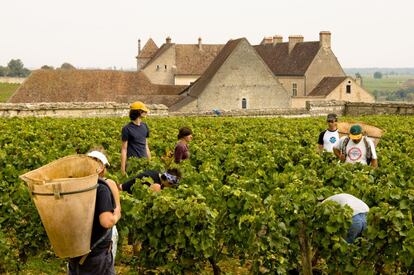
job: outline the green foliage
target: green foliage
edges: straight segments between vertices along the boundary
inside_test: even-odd
[[[382,77],[382,73],[378,71],[376,71],[373,75],[374,79],[381,79]]]
[[[378,148],[379,166],[375,171],[370,166],[342,164],[329,153],[318,154],[316,150],[317,135],[326,126],[323,118],[284,119],[280,118],[146,118],[151,131],[149,142],[153,157],[151,161],[144,159],[135,159],[129,162],[130,177],[147,169],[164,170],[175,165],[167,157],[174,147],[177,129],[185,124],[194,130],[194,139],[190,146],[191,158],[178,166],[185,176],[177,189],[165,189],[156,194],[138,182],[133,189],[133,195],[122,194],[122,218],[117,226],[123,238],[129,235],[130,242],[140,246],[131,263],[137,270],[167,270],[171,273],[196,272],[210,263],[216,272],[220,263],[228,258],[237,259],[242,266],[248,261],[252,273],[282,274],[292,269],[313,270],[328,274],[359,272],[366,274],[383,273],[406,273],[414,268],[414,233],[412,219],[414,204],[414,137],[412,127],[414,118],[407,116],[373,116],[343,119],[364,121],[386,130]],[[25,185],[17,176],[66,155],[86,152],[91,148],[101,144],[109,154],[111,164],[109,177],[121,182],[127,179],[120,174],[120,129],[128,120],[123,118],[78,119],[24,118],[0,119],[0,214],[0,229],[8,228],[0,236],[0,253],[8,256],[7,265],[0,261],[2,270],[12,270],[23,265],[25,259],[51,247]],[[344,239],[350,225],[352,212],[348,207],[342,208],[332,202],[321,203],[327,196],[342,192],[350,193],[364,200],[371,208],[368,218],[368,230],[354,244],[348,245]]]
[[[25,77],[29,75],[31,71],[26,68],[24,68],[24,66],[21,60],[19,59],[13,59],[11,60],[10,60],[7,67],[8,67],[8,71],[7,76],[14,77]]]
[[[72,64],[66,62],[62,64],[60,68],[63,69],[67,70],[71,70],[76,69]]]

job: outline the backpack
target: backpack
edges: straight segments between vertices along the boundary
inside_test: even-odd
[[[371,145],[370,147],[367,140],[365,135],[362,139],[363,139],[366,149],[366,155],[367,163],[369,166],[372,160],[372,156]],[[346,157],[347,156],[346,151],[346,147],[349,142],[350,139],[348,135],[343,141],[341,145],[341,150],[340,150],[342,154]]]

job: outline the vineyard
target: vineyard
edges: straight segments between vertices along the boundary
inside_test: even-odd
[[[392,116],[369,116],[356,118],[340,118],[344,121],[362,121],[384,129],[385,133],[377,149],[379,166],[376,170],[368,166],[341,164],[329,153],[317,154],[316,145],[319,132],[327,126],[324,118],[154,118],[148,117],[146,121],[151,131],[149,143],[153,159],[149,161],[141,159],[133,162],[131,166],[136,173],[149,169],[163,170],[175,165],[169,155],[174,147],[179,126],[188,126],[193,129],[194,139],[190,145],[191,158],[178,165],[184,176],[177,189],[165,189],[159,193],[152,192],[144,185],[136,184],[132,195],[122,194],[122,217],[117,226],[121,237],[120,251],[129,242],[137,245],[128,264],[132,270],[179,274],[209,269],[216,274],[220,274],[221,262],[231,259],[241,266],[247,266],[251,274],[284,274],[296,269],[303,274],[342,274],[346,273],[367,274],[414,274],[414,229],[412,215],[414,208],[414,123],[414,117]],[[73,119],[29,118],[7,118],[0,121],[0,272],[18,272],[30,256],[52,250],[25,183],[18,179],[19,175],[67,155],[86,152],[100,144],[106,149],[111,165],[108,176],[119,182],[126,180],[120,173],[120,132],[123,125],[129,121],[125,118]],[[340,207],[334,203],[320,203],[325,197],[342,192],[349,193],[365,201],[370,207],[367,230],[354,244],[347,244],[344,239],[351,222],[352,209]]]

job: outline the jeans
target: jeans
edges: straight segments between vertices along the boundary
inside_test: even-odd
[[[367,227],[367,213],[360,213],[352,217],[352,223],[349,229],[348,234],[346,241],[349,243],[353,243],[357,237],[359,237],[362,233]]]

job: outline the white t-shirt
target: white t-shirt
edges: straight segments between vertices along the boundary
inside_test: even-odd
[[[367,152],[365,143],[363,139],[366,139],[368,146],[370,146],[371,147],[372,159],[377,159],[377,157],[374,144],[372,140],[366,137],[363,137],[359,143],[354,143],[352,139],[349,139],[349,141],[346,147],[346,158],[345,162],[348,163],[358,163],[367,164],[366,152]],[[342,144],[346,137],[347,136],[343,136],[340,140],[335,146],[336,149],[341,150]]]
[[[328,129],[320,133],[319,137],[318,144],[323,145],[324,150],[325,150],[328,152],[333,152],[333,149],[335,145],[339,142],[339,135],[338,130],[332,131],[331,131]]]
[[[353,211],[353,216],[354,216],[361,213],[365,213],[369,212],[369,208],[367,204],[366,204],[361,200],[352,195],[344,193],[339,194],[335,195],[329,197],[323,201],[323,203],[329,200],[329,201],[333,201],[339,204],[343,207],[343,206],[348,205]]]

